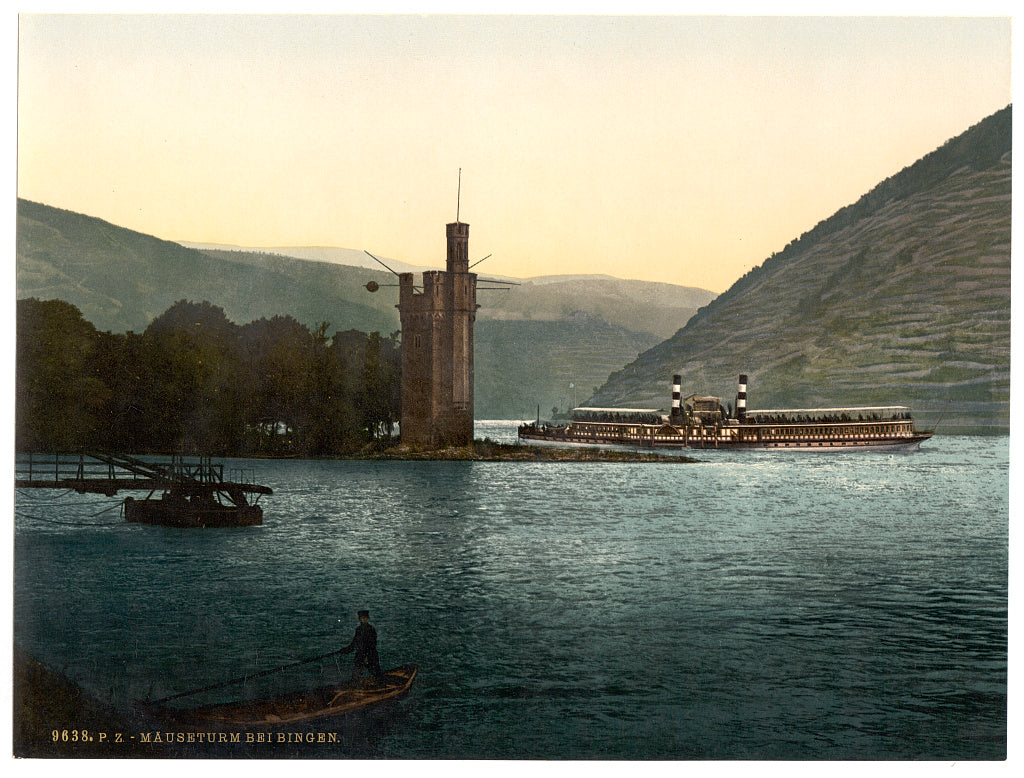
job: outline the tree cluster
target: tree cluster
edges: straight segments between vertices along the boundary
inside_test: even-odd
[[[374,440],[390,439],[400,416],[400,346],[397,332],[387,337],[350,330],[329,335],[326,321],[311,330],[289,316],[262,319],[240,326],[229,321],[220,306],[181,300],[151,322],[143,333],[98,332],[75,306],[61,300],[41,301],[35,298],[17,301],[16,440],[17,450],[54,452],[90,448],[129,453],[173,453],[218,455],[319,456],[349,453]]]

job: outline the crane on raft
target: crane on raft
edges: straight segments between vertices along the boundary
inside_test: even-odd
[[[16,461],[15,488],[60,489],[111,496],[120,491],[134,490],[149,492],[145,498],[126,497],[122,506],[126,522],[188,528],[252,526],[262,524],[263,509],[258,503],[259,497],[273,493],[272,488],[246,480],[225,480],[223,465],[206,456],[189,459],[175,455],[167,462],[147,461],[126,455],[84,450],[74,454],[30,454],[19,456]]]

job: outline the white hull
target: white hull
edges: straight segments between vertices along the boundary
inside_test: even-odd
[[[519,440],[529,445],[568,448],[597,448],[622,451],[653,453],[666,456],[690,456],[694,451],[713,450],[796,451],[821,453],[830,452],[868,451],[881,452],[911,452],[918,451],[923,440],[919,438],[905,441],[851,442],[774,442],[762,445],[724,443],[717,445],[710,443],[700,446],[680,446],[666,445],[644,446],[611,443],[538,438],[520,436]]]
[[[811,452],[857,451],[902,452],[916,451],[933,433],[916,429],[908,407],[898,405],[764,410],[746,410],[747,375],[741,374],[737,394],[737,416],[725,412],[718,397],[690,395],[683,404],[680,399],[679,376],[673,377],[673,411],[667,415],[653,409],[584,407],[574,408],[571,421],[563,425],[525,423],[518,428],[519,439],[533,445],[603,448],[679,455],[693,451],[712,450],[806,451]]]

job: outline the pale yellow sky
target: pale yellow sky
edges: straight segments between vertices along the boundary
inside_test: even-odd
[[[887,177],[1011,102],[1010,18],[395,16],[21,16],[19,34],[18,195],[167,239],[251,246],[338,246],[427,266],[444,262],[444,224],[455,219],[459,167],[462,171],[461,219],[469,223],[472,258],[493,254],[480,271],[517,276],[593,272],[723,291],[750,268]]]

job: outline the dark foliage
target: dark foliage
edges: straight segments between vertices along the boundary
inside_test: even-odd
[[[390,440],[399,415],[400,346],[396,332],[388,337],[351,330],[328,337],[328,323],[321,323],[312,331],[289,316],[262,319],[243,326],[232,324],[218,306],[181,300],[157,317],[142,334],[98,332],[73,305],[60,300],[42,301],[34,298],[17,301],[16,444],[19,451],[61,451],[85,447],[132,453],[153,452],[228,455],[331,455],[348,453],[372,440]]]

